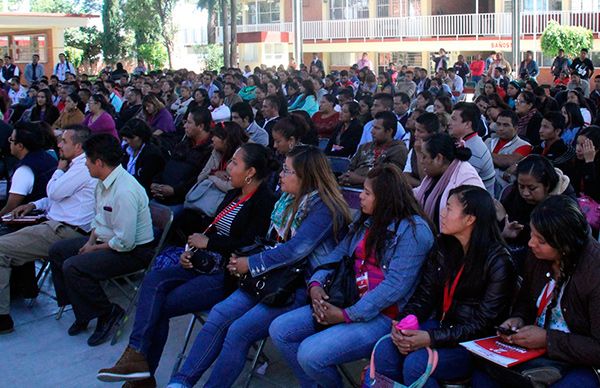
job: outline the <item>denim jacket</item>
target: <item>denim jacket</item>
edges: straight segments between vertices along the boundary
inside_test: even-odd
[[[385,278],[377,287],[369,291],[354,305],[344,310],[352,322],[361,322],[368,321],[374,318],[384,309],[395,303],[401,311],[413,293],[418,283],[422,267],[434,242],[434,236],[426,221],[418,216],[413,216],[415,225],[413,229],[408,219],[401,220],[397,228],[395,222],[388,226],[388,235],[380,265]],[[321,260],[325,263],[337,262],[345,256],[351,256],[364,236],[371,223],[371,219],[367,219],[363,225],[352,224],[349,232],[344,239],[327,257]],[[311,278],[309,284],[313,282],[324,283],[333,270],[319,270]]]
[[[272,249],[250,256],[248,262],[250,274],[254,277],[273,269],[293,264],[308,257],[307,279],[313,273],[315,268],[322,264],[322,260],[335,248],[337,241],[333,232],[333,216],[331,212],[319,197],[315,196],[312,203],[308,205],[308,214],[301,224],[292,238]]]

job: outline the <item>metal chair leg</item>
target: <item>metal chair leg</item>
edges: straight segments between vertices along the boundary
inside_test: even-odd
[[[58,320],[60,320],[64,312],[65,308],[65,306],[61,306],[58,311],[55,319]]]
[[[261,340],[260,340],[251,364],[250,372],[248,373],[244,386],[244,388],[248,388],[254,375],[256,367],[257,364],[266,344],[267,339],[263,339]]]
[[[194,314],[188,325],[185,336],[184,344],[182,349],[179,354],[178,354],[172,371],[171,376],[172,377],[177,373],[184,359],[187,348],[189,344],[194,327],[198,317]]]

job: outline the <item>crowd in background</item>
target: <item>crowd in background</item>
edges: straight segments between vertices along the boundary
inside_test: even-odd
[[[200,311],[210,311],[181,369],[170,378],[169,388],[193,387],[212,365],[205,387],[231,386],[243,370],[247,353],[255,342],[269,336],[303,387],[343,387],[338,365],[369,357],[378,342],[365,383],[376,373],[409,386],[426,374],[429,347],[437,350],[437,369],[425,378],[424,387],[468,381],[475,387],[516,386],[597,387],[600,362],[600,245],[598,241],[600,217],[600,75],[592,79],[594,69],[585,49],[572,63],[561,52],[553,63],[554,85],[538,85],[539,68],[529,51],[515,74],[501,52],[466,63],[461,55],[452,67],[444,49],[432,58],[432,69],[389,66],[377,73],[366,53],[349,69],[327,73],[317,54],[306,66],[225,68],[198,73],[187,70],[147,72],[142,61],[130,75],[121,65],[94,78],[77,72],[63,55],[49,78],[40,73],[35,56],[21,77],[9,57],[4,57],[0,92],[2,172],[8,181],[6,199],[0,215],[21,216],[40,209],[48,215],[43,224],[6,232],[0,238],[0,333],[15,330],[10,313],[10,282],[25,282],[35,259],[49,259],[59,306],[73,305],[75,320],[68,334],[77,336],[98,320],[88,344],[96,347],[107,340],[124,310],[105,296],[99,281],[149,266],[154,244],[149,208],[154,203],[169,207],[175,218],[168,246],[157,258],[141,285],[132,335],[124,353],[113,367],[100,370],[97,377],[103,381],[125,381],[126,387],[155,387],[154,375],[167,342],[170,318]],[[529,349],[546,348],[545,355],[512,368],[502,368],[474,356],[458,344],[498,333],[506,343]],[[278,299],[257,297],[247,287],[248,281],[272,274],[294,280],[288,293]],[[243,250],[265,235],[273,243],[269,250]],[[352,287],[335,288],[343,268],[350,272]],[[32,236],[45,236],[31,245]]]

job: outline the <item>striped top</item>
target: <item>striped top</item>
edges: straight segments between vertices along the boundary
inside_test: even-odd
[[[229,212],[214,225],[216,228],[218,236],[219,235],[228,237],[230,234],[231,226],[235,218],[240,211],[245,205],[245,203],[241,203]]]

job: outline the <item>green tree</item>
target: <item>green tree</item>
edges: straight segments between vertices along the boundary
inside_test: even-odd
[[[224,64],[223,49],[221,45],[215,44],[208,44],[210,45],[195,46],[194,51],[202,56],[204,68],[206,70],[220,69]]]
[[[151,69],[161,69],[168,60],[167,53],[165,47],[159,42],[152,43],[145,43],[137,46],[137,53],[139,58],[143,58],[148,65],[149,65]]]
[[[32,0],[30,5],[31,9],[31,12],[50,13],[73,13],[77,12],[77,8],[75,2],[67,0]]]
[[[140,45],[155,43],[158,40],[162,41],[167,54],[168,63],[170,68],[172,67],[172,57],[176,27],[173,21],[173,12],[176,2],[175,0],[127,0],[124,9],[125,17],[127,21],[127,25],[134,33],[136,45],[139,49]]]
[[[126,33],[124,26],[124,22],[122,10],[122,3],[118,0],[103,0],[102,16],[103,30],[101,39],[102,44],[103,55],[106,62],[113,63],[124,58],[128,58],[128,53],[131,43],[129,38]]]
[[[75,66],[79,66],[87,62],[90,65],[98,60],[102,51],[102,35],[95,26],[91,27],[72,28],[65,30],[65,46],[70,59]]]
[[[593,47],[593,34],[591,30],[582,27],[570,26],[564,26],[559,24],[555,21],[550,21],[541,38],[541,47],[545,55],[556,56],[559,49],[563,49],[566,55],[571,57],[575,57],[578,55],[582,48],[589,48]]]

